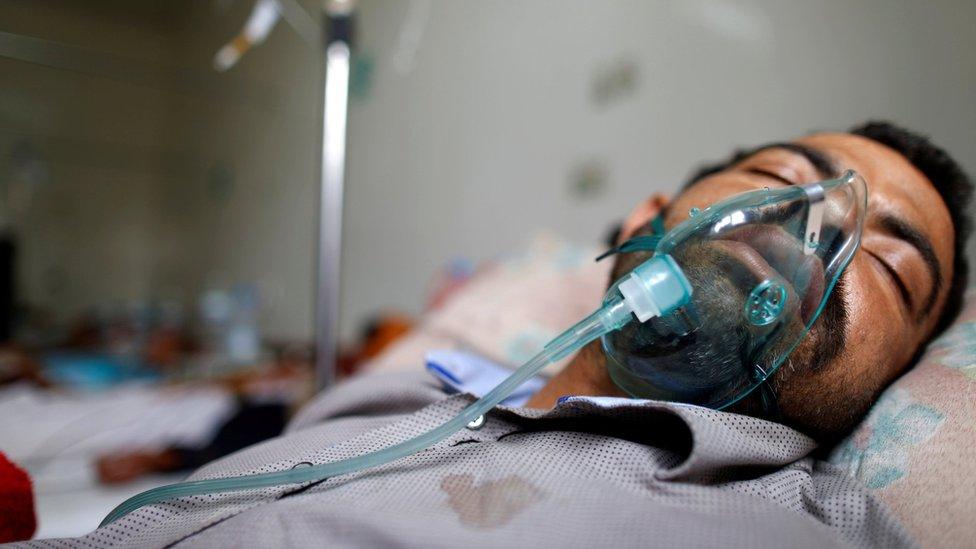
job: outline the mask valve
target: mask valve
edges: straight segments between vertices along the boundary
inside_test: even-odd
[[[756,326],[766,326],[777,320],[784,310],[787,302],[787,290],[782,284],[766,279],[752,290],[745,304],[745,314],[750,323]]]

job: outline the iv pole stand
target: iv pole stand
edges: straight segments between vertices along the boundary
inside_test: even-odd
[[[336,377],[338,338],[338,321],[340,298],[340,267],[342,236],[342,223],[348,101],[348,92],[351,58],[353,0],[327,0],[325,4],[325,68],[323,102],[322,145],[320,164],[318,237],[317,242],[317,263],[315,315],[315,364],[316,386],[320,390],[333,384]]]

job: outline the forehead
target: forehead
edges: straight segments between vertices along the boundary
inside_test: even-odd
[[[869,194],[869,220],[872,212],[885,212],[899,217],[917,228],[930,238],[944,269],[949,269],[954,241],[954,231],[950,214],[941,196],[929,180],[903,156],[895,150],[867,138],[850,134],[832,133],[822,133],[800,138],[795,142],[815,148],[831,156],[836,162],[839,169],[853,169],[859,172],[867,182]]]

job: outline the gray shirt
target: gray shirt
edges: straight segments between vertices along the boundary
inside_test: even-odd
[[[776,423],[687,405],[633,399],[573,397],[548,410],[496,407],[479,429],[464,429],[431,448],[384,466],[315,483],[187,498],[143,508],[82,538],[49,543],[94,547],[127,546],[305,546],[516,547],[647,546],[744,547],[912,546],[904,529],[883,506],[843,472],[810,456],[815,442],[798,432]],[[371,374],[346,383],[318,397],[297,416],[285,434],[212,463],[192,476],[203,478],[259,473],[348,458],[406,440],[451,418],[474,399],[469,393],[447,396],[428,376],[401,374]]]

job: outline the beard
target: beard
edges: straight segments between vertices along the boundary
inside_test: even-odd
[[[740,259],[710,242],[702,242],[688,246],[675,255],[685,274],[698,291],[693,298],[698,330],[684,338],[668,337],[668,322],[663,319],[652,319],[643,324],[633,323],[608,337],[608,366],[612,378],[625,390],[635,396],[718,406],[723,406],[738,398],[760,379],[765,378],[774,393],[788,402],[800,401],[811,392],[805,380],[828,369],[845,348],[848,317],[843,278],[839,280],[809,332],[806,323],[799,313],[801,297],[792,291],[787,311],[767,333],[749,323],[742,311],[750,289],[759,282]],[[727,410],[777,420],[756,390],[730,406]],[[651,256],[647,253],[630,253],[617,256],[612,271],[612,281],[618,280]]]
[[[851,392],[852,385],[843,381],[844,376],[837,376],[833,370],[842,366],[838,360],[845,350],[849,318],[846,278],[842,276],[830,296],[822,313],[813,326],[808,336],[771,378],[769,384],[778,401],[778,415],[770,418],[761,411],[757,413],[755,403],[740,410],[730,410],[780,422],[809,435],[820,443],[822,448],[829,448],[852,430],[861,420],[877,397],[881,387]]]

